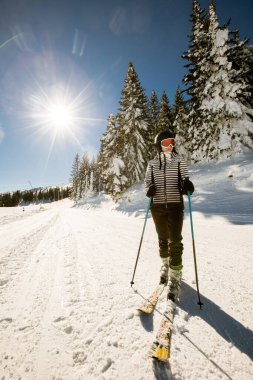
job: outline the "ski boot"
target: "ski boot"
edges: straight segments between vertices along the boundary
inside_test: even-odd
[[[179,296],[181,284],[182,274],[182,270],[180,269],[175,269],[169,268],[168,278],[168,282],[167,286],[168,290],[167,297],[168,300],[173,300],[171,301],[176,302]]]
[[[169,264],[170,258],[168,257],[164,258],[162,258],[162,262],[163,262],[162,266],[160,270],[160,284],[167,284],[168,280]]]

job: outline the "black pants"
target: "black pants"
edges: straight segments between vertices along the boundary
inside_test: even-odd
[[[183,215],[184,217],[183,208],[183,204],[167,204],[167,208],[165,204],[156,204],[151,206],[151,212],[155,225],[158,236],[160,258],[170,257],[170,265],[172,268],[177,266],[182,265],[182,258],[183,248],[182,237]]]

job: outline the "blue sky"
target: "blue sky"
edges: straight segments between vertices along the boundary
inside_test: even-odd
[[[1,0],[0,31],[0,192],[29,188],[29,181],[34,186],[59,185],[68,183],[73,159],[76,153],[83,154],[86,150],[92,158],[98,151],[101,137],[106,128],[108,115],[117,111],[128,64],[132,60],[147,95],[154,89],[160,97],[164,89],[168,94],[172,104],[176,89],[181,83],[184,72],[184,62],[180,55],[186,50],[191,26],[189,20],[192,4],[192,0],[58,0]],[[252,23],[253,9],[253,0],[216,0],[218,18],[221,24],[231,17],[230,29],[239,29],[242,37],[253,37]],[[71,128],[61,130],[56,128],[47,117],[49,105],[59,104],[63,100],[72,113]],[[200,0],[200,5],[206,9],[210,1]]]

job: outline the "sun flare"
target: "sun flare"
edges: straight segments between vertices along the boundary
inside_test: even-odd
[[[98,123],[105,122],[105,120],[88,116],[96,110],[96,106],[90,101],[91,97],[88,85],[78,92],[74,93],[74,90],[65,85],[55,85],[48,88],[44,88],[36,81],[37,86],[37,91],[29,94],[25,99],[26,111],[25,116],[30,121],[27,127],[30,131],[30,136],[33,140],[38,142],[43,139],[49,141],[49,156],[56,145],[66,146],[66,144],[77,144],[83,151],[84,149],[82,142],[89,132],[89,129]]]
[[[70,128],[74,121],[74,114],[72,110],[71,110],[69,106],[63,103],[55,103],[57,104],[52,104],[48,109],[45,114],[45,117],[48,121],[48,123],[58,130],[63,130],[67,128]]]
[[[70,136],[75,139],[79,129],[85,122],[85,118],[81,116],[81,112],[85,106],[76,98],[71,98],[66,96],[66,94],[48,94],[41,90],[41,93],[36,95],[31,96],[28,100],[28,104],[29,108],[28,117],[33,122],[30,125],[38,136],[51,135],[53,139],[61,138],[66,140]]]

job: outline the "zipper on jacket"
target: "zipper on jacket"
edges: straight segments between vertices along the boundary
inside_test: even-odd
[[[164,154],[164,192],[166,207],[167,209],[167,200],[166,185],[166,158]]]

